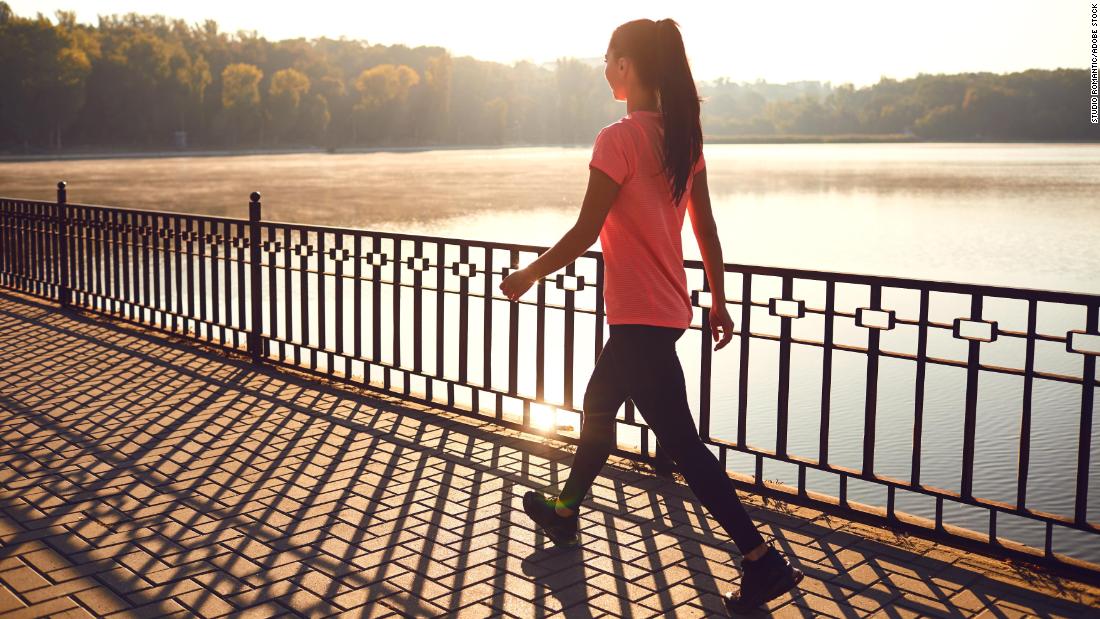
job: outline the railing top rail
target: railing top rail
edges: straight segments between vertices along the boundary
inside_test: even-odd
[[[814,270],[765,265],[753,265],[734,263],[725,263],[725,272],[740,272],[760,275],[828,281],[846,283],[884,286],[941,292],[953,292],[961,294],[972,294],[976,292],[985,296],[994,296],[1086,305],[1100,305],[1100,293],[1064,291],[940,280],[925,280],[893,276]],[[704,268],[701,260],[684,260],[685,266],[692,268]]]
[[[865,285],[872,285],[963,294],[978,294],[989,296],[1086,305],[1100,305],[1100,293],[1065,291],[939,280],[926,280],[894,276],[817,270],[757,264],[724,263],[724,271]],[[264,220],[264,225],[287,226],[308,231],[328,233],[381,235],[401,240],[454,244],[495,249],[524,251],[542,253],[550,247],[544,246],[405,233],[304,223]],[[69,202],[70,206],[95,209],[128,211],[152,215],[194,217],[229,223],[247,223],[249,219],[126,207],[110,206]],[[6,197],[0,197],[0,201],[12,201],[54,206],[57,202]],[[705,266],[701,260],[684,260],[684,266],[701,270]],[[589,250],[580,255],[587,258],[602,259],[602,252]]]

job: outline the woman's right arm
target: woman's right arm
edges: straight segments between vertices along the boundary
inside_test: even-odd
[[[717,342],[721,331],[721,340],[715,348],[717,350],[725,346],[732,337],[733,324],[726,308],[726,299],[724,291],[724,264],[721,246],[712,212],[708,186],[706,167],[695,174],[690,200],[687,207],[702,258],[711,293],[711,322],[712,338]]]

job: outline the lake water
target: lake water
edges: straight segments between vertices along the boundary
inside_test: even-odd
[[[726,262],[1100,293],[1100,145],[1006,144],[817,144],[809,145],[707,145],[706,152],[712,201]],[[67,180],[71,202],[246,217],[249,192],[262,191],[265,219],[550,246],[575,222],[587,181],[588,148],[515,148],[511,149],[27,162],[0,164],[0,195],[53,200],[56,180]],[[1028,507],[1072,515],[1081,387],[1038,380],[1035,388]],[[976,496],[1014,502],[1022,379],[983,375],[980,387],[974,490]],[[929,365],[925,394],[922,482],[959,491],[965,370]],[[914,364],[885,358],[880,361],[875,472],[907,479],[912,445]],[[860,468],[866,356],[837,350],[833,357],[831,463]],[[789,449],[794,454],[817,458],[821,387],[821,349],[796,345],[792,350]],[[764,449],[774,449],[778,346],[773,342],[752,340],[747,440]],[[714,355],[711,435],[732,440],[737,436],[737,342]],[[678,343],[694,411],[698,412],[699,331],[690,331]],[[1089,521],[1100,518],[1100,392],[1095,399]],[[1055,536],[1055,548],[1100,563],[1100,536],[1068,533]],[[982,348],[982,362],[1021,366],[1022,344],[1002,340]],[[562,402],[562,350],[547,345],[546,400]],[[1080,377],[1081,355],[1039,350],[1038,367]],[[998,533],[1040,546],[1042,527],[1002,516]],[[579,406],[593,361],[591,346],[579,346],[572,400]],[[1084,327],[1083,313],[1053,310],[1041,317],[1055,334]],[[948,321],[969,311],[966,299],[933,299],[933,319]],[[947,506],[947,521],[980,529],[986,525],[984,512]],[[1010,328],[1022,330],[1020,308],[988,304],[985,310]],[[883,347],[913,353],[913,334],[901,329],[883,335]],[[883,505],[885,490],[855,483],[849,485],[850,498]],[[534,394],[534,364],[529,355],[519,363],[521,393]],[[921,497],[899,496],[898,507],[929,517],[932,504]],[[930,341],[929,354],[959,359],[959,340]],[[865,292],[838,290],[838,309],[866,305]],[[821,318],[796,322],[794,335],[820,339]],[[469,347],[470,382],[482,385],[480,346]],[[434,303],[425,296],[426,351],[434,345]],[[913,300],[883,296],[883,304],[915,319]],[[794,296],[821,308],[820,290],[796,283]],[[793,467],[768,465],[764,477],[794,483]],[[809,475],[811,487],[836,495],[835,477]],[[447,333],[445,375],[456,377],[453,333]],[[700,258],[687,220],[683,232],[685,258]],[[470,342],[481,342],[479,307],[471,304]],[[507,325],[508,303],[493,302],[494,325]],[[754,300],[763,302],[780,292],[764,283],[754,289]],[[766,311],[753,312],[753,328],[771,332]],[[578,321],[577,342],[591,342],[592,324]],[[560,314],[549,312],[546,332],[561,333]],[[410,319],[402,323],[402,366],[412,357],[405,349]],[[750,459],[730,459],[732,468],[751,474]],[[492,355],[507,354],[506,338],[496,337]],[[524,306],[520,325],[534,325],[534,311]],[[521,352],[531,345],[530,329],[522,327]],[[740,290],[727,280],[727,297],[737,299]],[[864,331],[854,327],[848,335],[856,345]],[[434,355],[426,355],[425,371],[434,371]],[[393,359],[386,335],[382,360]],[[385,292],[382,307],[393,305]],[[730,307],[736,323],[741,310]]]

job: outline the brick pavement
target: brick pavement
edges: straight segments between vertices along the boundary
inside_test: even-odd
[[[573,551],[554,549],[531,528],[519,505],[524,490],[561,485],[572,457],[567,445],[382,395],[264,368],[181,339],[85,313],[64,313],[39,300],[0,290],[0,616],[324,616],[589,617],[724,616],[718,595],[736,582],[738,553],[683,485],[612,458],[582,516],[584,547]],[[1086,616],[1100,604],[1100,590],[872,527],[746,495],[752,516],[808,574],[798,592],[773,601],[768,610],[777,617]]]

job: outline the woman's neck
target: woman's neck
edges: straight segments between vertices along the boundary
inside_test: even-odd
[[[628,93],[627,102],[627,114],[638,111],[655,112],[659,112],[657,100],[656,92],[636,92],[632,93]]]

